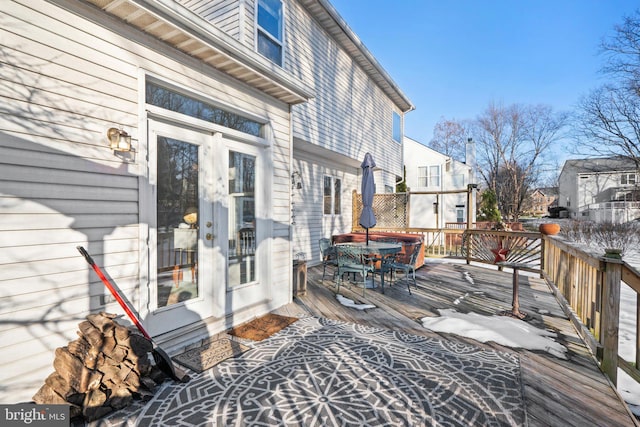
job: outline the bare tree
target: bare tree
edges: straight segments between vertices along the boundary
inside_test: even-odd
[[[479,171],[487,186],[495,192],[499,207],[503,215],[517,221],[524,208],[524,201],[535,183],[543,163],[543,156],[558,141],[564,136],[562,132],[568,122],[568,113],[554,112],[550,106],[538,105],[533,106],[513,105],[506,107],[494,104],[490,104],[483,114],[478,117],[476,125],[476,137],[478,152]]]
[[[465,156],[466,142],[469,134],[466,123],[454,120],[449,120],[441,118],[434,128],[433,138],[428,145],[435,150],[458,161],[465,161]]]
[[[610,82],[594,90],[580,101],[578,108],[579,112],[576,124],[576,134],[579,143],[576,147],[576,151],[581,154],[608,156],[624,156],[634,161],[640,170],[640,9],[634,15],[625,18],[623,24],[615,27],[615,34],[602,42],[601,46],[605,61],[602,71],[611,78]]]

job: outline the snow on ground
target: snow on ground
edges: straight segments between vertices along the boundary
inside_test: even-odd
[[[487,342],[491,341],[508,347],[523,348],[531,350],[542,350],[562,359],[566,359],[567,348],[553,340],[558,335],[552,332],[536,328],[521,320],[505,316],[485,316],[475,313],[462,314],[452,309],[438,310],[440,317],[426,317],[421,319],[424,327],[436,332],[452,333],[457,335],[467,337],[482,342]]]
[[[441,317],[422,319],[425,327],[433,330],[452,333],[481,341],[486,340],[491,340],[506,346],[533,349],[529,346],[537,346],[539,350],[547,351],[552,354],[557,351],[560,358],[566,351],[566,347],[563,351],[556,346],[563,347],[543,333],[546,331],[519,329],[517,322],[527,323],[516,319],[501,317],[501,322],[495,322],[495,316],[491,316],[484,319],[463,315],[454,311],[448,314],[446,310],[441,310]],[[619,355],[629,362],[635,361],[636,307],[636,292],[623,283],[621,289],[619,344]],[[640,384],[619,368],[617,389],[634,413],[640,417]],[[625,254],[623,260],[640,271],[640,249],[636,249]],[[426,258],[424,263],[441,263],[466,264],[466,260],[462,259],[434,258]],[[517,323],[509,324],[496,330],[495,326],[507,320]],[[466,271],[463,276],[468,282],[474,284],[473,279]],[[520,274],[537,277],[537,274],[520,270]],[[488,268],[497,268],[486,264],[472,264]],[[469,295],[467,294],[453,302],[457,304]],[[593,249],[585,248],[587,252],[594,253]],[[516,331],[520,336],[521,340],[516,340]],[[514,345],[505,344],[513,340]],[[503,342],[496,341],[501,338]]]
[[[363,310],[372,308],[376,308],[376,306],[375,305],[367,304],[357,304],[352,300],[345,297],[340,294],[336,294],[336,298],[342,305],[360,310]]]

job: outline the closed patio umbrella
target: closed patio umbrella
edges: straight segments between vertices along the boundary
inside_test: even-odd
[[[361,165],[363,172],[361,188],[363,208],[359,220],[359,224],[366,229],[366,243],[368,246],[369,240],[369,228],[376,226],[376,219],[372,207],[375,190],[375,184],[373,172],[373,169],[376,165],[371,154],[367,152]]]

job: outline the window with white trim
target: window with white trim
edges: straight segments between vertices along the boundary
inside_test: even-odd
[[[621,185],[635,185],[637,181],[636,180],[636,174],[634,173],[627,173],[621,175]]]
[[[401,118],[399,114],[394,111],[392,114],[392,136],[393,140],[399,143],[402,143],[402,137]]]
[[[428,167],[426,166],[420,166],[422,167],[418,167],[418,171],[417,184],[418,187],[427,187],[428,185]]]
[[[256,33],[257,50],[259,53],[278,65],[282,67],[283,57],[283,43],[284,39],[283,35],[284,31],[283,6],[282,0],[258,0],[257,5],[257,18]]]
[[[341,179],[329,176],[324,176],[323,201],[323,213],[326,215],[341,215]]]
[[[431,187],[439,187],[440,185],[440,168],[439,164],[434,166],[430,166],[429,171],[429,183]]]

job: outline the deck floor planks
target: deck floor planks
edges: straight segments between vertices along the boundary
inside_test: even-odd
[[[399,281],[393,286],[385,286],[385,294],[381,294],[380,288],[368,289],[363,299],[361,289],[355,286],[350,289],[341,286],[340,293],[356,302],[375,304],[376,308],[362,311],[343,306],[335,299],[335,287],[331,280],[321,281],[322,268],[309,268],[307,296],[295,299],[311,314],[344,321],[404,331],[415,334],[457,340],[485,348],[518,353],[521,359],[523,387],[530,426],[583,426],[587,425],[632,426],[634,421],[589,352],[543,280],[529,275],[520,275],[520,308],[531,315],[530,321],[534,326],[551,330],[558,334],[557,341],[569,349],[569,360],[562,360],[543,352],[507,348],[493,343],[480,343],[470,339],[449,334],[439,334],[422,327],[420,319],[427,316],[438,316],[438,309],[452,309],[462,312],[473,312],[485,315],[492,315],[511,307],[512,271],[501,272],[474,265],[434,263],[417,270],[418,290],[412,285],[410,296],[404,281]],[[466,279],[465,273],[472,278],[473,284]]]

